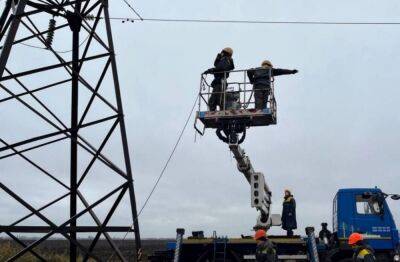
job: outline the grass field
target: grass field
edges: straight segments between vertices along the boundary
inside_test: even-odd
[[[68,242],[64,240],[57,240],[47,240],[36,248],[35,251],[45,259],[52,262],[63,262],[69,261],[68,250]],[[5,239],[0,239],[0,262],[5,261],[21,250],[21,246],[11,240]],[[166,243],[170,240],[161,240],[155,239],[153,240],[143,240],[142,243],[144,256],[143,257],[143,261],[147,261],[147,256],[157,250],[165,249]],[[107,241],[103,240],[100,240],[94,252],[99,257],[107,261],[119,261],[115,256],[110,259],[113,253]],[[126,258],[129,258],[129,261],[133,261],[134,251],[134,240],[128,240],[122,241],[120,240],[115,240],[115,242]],[[27,254],[17,261],[26,262],[35,262],[39,260],[32,254]],[[92,243],[90,239],[80,241],[84,246],[88,247]],[[27,239],[22,241],[27,245],[35,241]],[[78,260],[81,261],[82,257]]]

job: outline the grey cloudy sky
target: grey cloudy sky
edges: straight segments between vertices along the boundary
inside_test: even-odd
[[[301,71],[296,75],[278,77],[275,85],[278,104],[278,122],[276,126],[250,129],[244,147],[251,158],[256,170],[264,172],[273,194],[273,213],[281,213],[282,192],[286,188],[291,188],[297,200],[299,233],[303,234],[306,226],[318,226],[323,221],[331,222],[332,199],[339,188],[380,186],[386,192],[399,192],[399,170],[400,119],[398,111],[400,95],[398,67],[400,60],[398,53],[400,26],[375,26],[216,24],[197,24],[136,22],[132,24],[112,23],[126,116],[128,135],[133,165],[138,206],[142,205],[175,142],[198,91],[200,73],[211,66],[216,53],[226,46],[233,47],[235,64],[238,69],[258,66],[263,59],[270,59],[276,67],[295,68]],[[180,145],[157,190],[140,218],[142,237],[173,237],[178,226],[189,230],[203,230],[210,235],[214,229],[220,234],[234,236],[250,234],[258,213],[250,207],[249,185],[238,171],[227,147],[210,130],[194,144],[194,131],[189,126]],[[394,0],[380,2],[371,0],[339,1],[298,0],[286,1],[209,1],[135,1],[135,6],[143,17],[233,19],[243,20],[378,21],[399,21],[400,3]],[[30,187],[43,187],[42,194],[30,194],[40,201],[46,195],[59,195],[59,191],[31,179],[21,179],[23,191],[27,194]],[[5,176],[14,170],[25,170],[21,162],[8,160],[0,165],[1,178],[12,184],[16,177]],[[9,215],[5,221],[10,221],[23,210],[0,194],[1,199],[0,213]],[[111,2],[111,16],[133,16],[121,1],[115,0]],[[60,154],[47,164],[58,170],[68,170],[68,163]],[[16,140],[12,125],[0,125],[0,137]],[[41,131],[32,120],[17,116],[16,127],[25,124],[29,130]],[[400,219],[399,202],[391,204],[395,218]],[[7,109],[0,109],[0,116],[4,117],[14,110],[11,106]],[[129,212],[121,212],[118,221],[128,221]],[[17,63],[19,67],[28,65],[25,52],[25,61],[21,56]],[[65,99],[55,94],[51,101],[61,104]],[[100,194],[101,188],[91,188],[92,196]],[[115,182],[104,176],[106,183]]]

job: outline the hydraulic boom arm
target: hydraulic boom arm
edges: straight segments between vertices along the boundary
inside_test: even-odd
[[[264,228],[268,229],[272,224],[272,220],[270,217],[271,193],[268,186],[265,181],[263,173],[255,172],[248,156],[246,155],[244,150],[236,143],[228,145],[235,158],[237,162],[237,166],[239,171],[245,176],[246,180],[250,183],[251,187],[251,206],[256,208],[260,213],[257,222],[256,228]]]

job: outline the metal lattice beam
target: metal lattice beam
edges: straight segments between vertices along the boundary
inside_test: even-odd
[[[8,259],[14,261],[29,253],[40,261],[47,261],[36,247],[57,233],[70,242],[70,261],[76,261],[80,253],[86,262],[89,258],[101,261],[105,259],[95,255],[95,249],[101,236],[105,238],[118,259],[122,261],[128,261],[110,235],[117,232],[134,232],[136,253],[140,253],[141,245],[136,203],[122,101],[110,21],[108,0],[7,0],[6,6],[0,18],[0,89],[6,96],[0,98],[0,107],[4,104],[12,102],[20,106],[35,117],[48,131],[15,139],[5,134],[0,133],[0,161],[18,158],[28,163],[28,167],[44,175],[41,179],[45,179],[67,191],[54,199],[43,199],[43,204],[38,208],[15,189],[3,182],[0,176],[0,190],[17,202],[29,212],[8,225],[0,220],[0,233],[4,233],[16,242],[22,249]],[[60,178],[60,174],[51,170],[30,155],[39,151],[69,141],[69,154],[63,156],[64,162],[69,164],[69,184]],[[107,174],[123,181],[118,187],[109,188],[106,194],[96,200],[88,201],[83,185],[92,177],[97,176],[94,171],[95,163],[102,165]],[[69,121],[55,109],[58,105],[50,102],[43,96],[48,92],[67,88],[70,94],[69,115]],[[25,65],[30,65],[29,53],[35,51],[40,52],[50,58],[23,69],[14,70],[14,56],[26,51],[27,60]],[[55,223],[51,217],[43,213],[68,198],[69,213],[62,223]],[[126,196],[132,219],[124,225],[109,225],[122,201]],[[110,157],[113,153],[105,150],[114,134],[117,134],[122,155],[123,164],[118,164]],[[89,135],[83,131],[105,123],[111,123],[104,135],[95,138],[100,142],[98,146],[93,144]],[[48,36],[59,34],[70,39],[71,50],[59,52]],[[103,220],[99,217],[94,208],[110,200],[116,195]],[[80,233],[92,233],[94,237],[89,247],[82,245],[78,237]],[[41,237],[31,243],[25,243],[18,236],[25,233],[33,234],[42,233]],[[96,100],[109,111],[108,116],[97,116],[94,107]],[[90,156],[83,169],[79,169],[81,150]],[[55,18],[60,25],[49,28],[43,27],[43,21]],[[94,225],[80,225],[78,219],[88,214]],[[47,225],[24,225],[32,217],[38,218]],[[101,93],[105,86],[112,87],[113,99]],[[46,75],[64,75],[58,80],[47,80]],[[81,99],[81,94],[84,90],[90,95],[88,100]],[[91,73],[89,77],[85,71],[90,67]],[[83,206],[82,211],[77,207],[80,202]],[[93,68],[99,73],[94,77]],[[33,85],[36,81],[41,82],[39,86]],[[10,119],[18,120],[18,114]],[[88,120],[90,113],[95,116]],[[23,91],[15,91],[16,87]],[[17,178],[19,174],[11,174]]]

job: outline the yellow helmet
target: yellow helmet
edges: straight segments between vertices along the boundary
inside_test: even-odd
[[[223,51],[227,53],[231,56],[233,55],[233,49],[229,47],[227,47],[222,50]]]
[[[264,60],[261,64],[262,67],[271,67],[272,68],[273,67],[272,63],[268,60]]]

